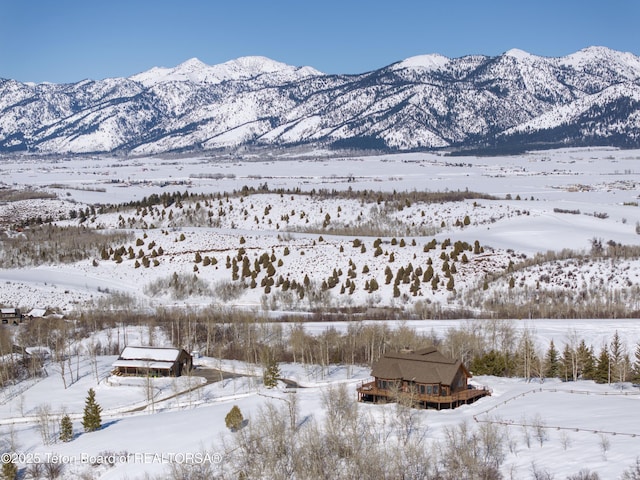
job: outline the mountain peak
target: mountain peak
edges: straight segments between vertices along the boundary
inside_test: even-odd
[[[625,77],[631,80],[635,80],[640,78],[640,57],[628,52],[622,52],[614,50],[601,46],[591,46],[574,53],[558,59],[559,63],[579,70],[597,62],[605,63],[612,67],[616,66]]]
[[[610,48],[599,46],[591,46],[586,48],[585,48],[561,58],[562,63],[574,66],[580,66],[592,62],[596,59],[608,59],[620,53],[609,49]]]
[[[216,65],[208,65],[194,57],[180,64],[174,68],[155,67],[145,72],[135,75],[130,78],[143,84],[148,87],[161,83],[170,82],[184,82],[216,84],[231,80],[243,80],[266,74],[281,73],[295,77],[302,77],[322,74],[311,67],[296,67],[261,56],[245,56]]]
[[[425,55],[421,55],[410,57],[402,61],[395,64],[394,67],[396,69],[409,68],[407,69],[436,70],[444,66],[451,61],[449,58],[439,54],[429,54]]]
[[[265,73],[289,69],[291,67],[285,63],[279,62],[263,56],[243,56],[224,63],[221,65],[232,66],[253,73]]]
[[[249,78],[264,74],[277,73],[302,77],[312,75],[321,75],[322,73],[317,70],[307,66],[303,67],[297,67],[262,56],[243,56],[216,66],[217,68],[224,69],[228,74],[236,79],[245,78]]]
[[[194,57],[185,61],[174,68],[158,67],[154,67],[148,70],[132,76],[128,79],[141,83],[147,87],[157,84],[172,81],[199,81],[202,72],[209,67],[206,64]]]
[[[193,57],[178,65],[174,70],[191,70],[205,68],[209,66],[197,58]]]
[[[505,56],[513,58],[517,60],[530,60],[535,58],[535,56],[523,50],[515,48],[513,48],[504,53],[503,56]]]

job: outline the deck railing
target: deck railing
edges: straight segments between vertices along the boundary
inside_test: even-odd
[[[454,392],[449,395],[444,395],[422,394],[417,391],[409,391],[385,389],[378,388],[375,381],[361,383],[357,390],[360,395],[371,395],[379,397],[385,397],[394,400],[399,396],[404,395],[411,395],[414,401],[418,402],[439,403],[460,403],[485,396],[491,395],[491,391],[485,387],[477,388],[470,388]]]

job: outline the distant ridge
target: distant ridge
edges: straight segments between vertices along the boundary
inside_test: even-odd
[[[626,148],[640,148],[640,57],[602,47],[590,47],[564,57],[548,58],[513,49],[498,56],[468,56],[452,59],[436,54],[412,57],[377,70],[357,75],[328,75],[309,67],[295,67],[263,57],[245,57],[211,66],[193,58],[173,68],[156,67],[128,78],[112,78],[98,81],[86,80],[71,84],[27,84],[8,79],[0,80],[0,152],[154,154],[158,153],[246,148],[281,148],[305,146],[386,151],[445,149],[458,152],[513,151],[534,148],[599,145]]]

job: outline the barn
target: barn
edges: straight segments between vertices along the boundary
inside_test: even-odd
[[[359,400],[365,402],[393,402],[406,399],[412,406],[426,408],[454,408],[460,405],[471,403],[491,393],[486,389],[473,387],[467,383],[471,375],[462,362],[445,356],[433,347],[414,351],[388,353],[375,362],[372,369],[373,381],[363,383],[357,388]]]
[[[119,357],[112,365],[114,367],[113,374],[118,375],[142,376],[165,377],[177,377],[190,371],[193,365],[191,355],[183,349],[176,348],[135,346],[126,346]]]
[[[48,310],[45,308],[32,308],[30,311],[25,314],[25,317],[32,319],[40,318],[44,318],[47,316]]]

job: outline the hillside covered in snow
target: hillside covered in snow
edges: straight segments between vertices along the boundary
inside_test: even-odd
[[[40,306],[62,311],[81,310],[112,298],[143,309],[175,305],[222,305],[269,311],[313,312],[378,311],[436,318],[478,316],[536,317],[632,316],[639,311],[637,290],[640,272],[636,152],[599,149],[535,153],[515,157],[467,158],[461,164],[439,155],[411,154],[315,161],[284,157],[238,162],[227,157],[196,157],[188,159],[76,159],[48,162],[17,158],[3,163],[5,178],[10,180],[0,214],[5,229],[0,252],[3,304],[27,309]],[[40,198],[21,199],[14,189],[18,184],[30,188],[20,195]]]

